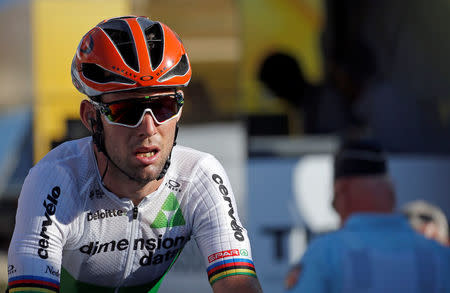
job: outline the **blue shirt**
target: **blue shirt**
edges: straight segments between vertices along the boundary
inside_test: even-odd
[[[298,283],[290,292],[320,293],[325,292],[359,292],[370,293],[374,292],[393,293],[405,292],[412,293],[450,292],[450,249],[432,240],[428,240],[414,231],[404,217],[398,214],[355,214],[350,217],[342,229],[317,238],[311,242],[300,263],[301,271]]]

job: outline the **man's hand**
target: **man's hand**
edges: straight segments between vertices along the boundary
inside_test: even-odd
[[[291,289],[297,284],[301,271],[301,266],[299,265],[295,265],[295,266],[291,268],[287,274],[285,279],[284,281],[285,289]]]
[[[262,289],[257,278],[249,276],[243,275],[232,275],[234,276],[229,276],[219,280],[214,283],[212,287],[214,293],[262,293]]]

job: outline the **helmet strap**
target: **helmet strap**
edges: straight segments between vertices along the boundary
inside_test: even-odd
[[[167,172],[169,167],[170,167],[171,161],[171,157],[173,149],[173,147],[177,144],[176,141],[178,133],[179,127],[178,122],[176,125],[174,139],[173,145],[170,153],[160,174],[159,175],[156,180],[159,180],[163,178]]]
[[[109,157],[107,154],[105,145],[104,140],[103,129],[103,125],[101,121],[101,114],[99,110],[96,110],[96,120],[91,119],[92,136],[94,144],[96,145],[99,152],[104,152],[109,159]]]

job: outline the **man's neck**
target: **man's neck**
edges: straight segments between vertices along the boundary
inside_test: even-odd
[[[152,193],[157,190],[162,183],[163,179],[158,180],[154,180],[142,186],[136,182],[129,179],[123,176],[125,178],[110,180],[108,174],[105,177],[103,184],[106,188],[120,198],[127,198],[131,200],[136,207],[147,195]],[[118,177],[117,175],[113,177]]]

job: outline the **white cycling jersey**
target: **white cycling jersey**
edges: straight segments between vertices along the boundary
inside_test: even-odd
[[[235,202],[228,178],[222,166],[212,155],[181,146],[174,147],[170,166],[159,189],[144,198],[138,206],[134,206],[131,200],[118,197],[103,187],[93,151],[92,141],[90,137],[65,143],[54,149],[32,169],[25,180],[19,199],[15,228],[8,255],[9,292],[129,292],[156,292],[165,274],[170,268],[189,239],[194,238],[202,254],[210,283],[231,275],[240,274],[256,276],[252,260],[248,236],[237,215]]]

